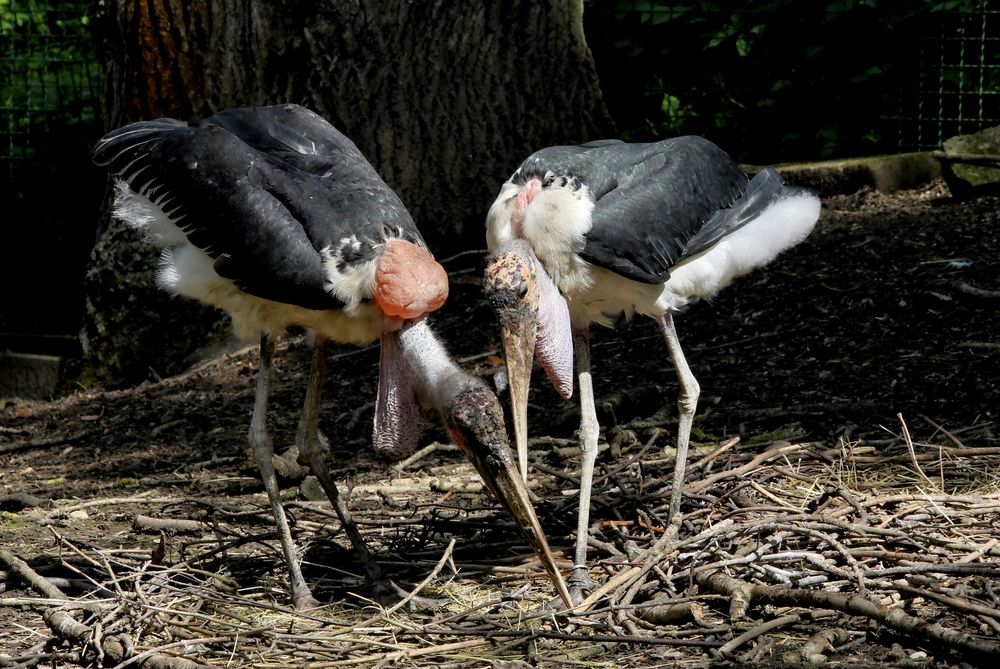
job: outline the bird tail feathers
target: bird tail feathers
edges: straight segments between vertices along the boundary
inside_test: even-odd
[[[746,192],[731,207],[718,211],[686,244],[681,257],[690,257],[710,247],[724,237],[734,232],[759,216],[782,195],[784,187],[782,177],[773,169],[769,167],[761,171],[749,182]]]
[[[820,215],[820,200],[817,194],[809,189],[784,187],[775,171],[768,169],[755,177],[746,196],[737,201],[735,206],[716,215],[707,226],[714,231],[710,234],[698,233],[686,247],[684,260],[672,269],[668,285],[674,287],[674,293],[692,297],[711,297],[733,279],[768,263],[783,251],[799,243],[811,232]]]

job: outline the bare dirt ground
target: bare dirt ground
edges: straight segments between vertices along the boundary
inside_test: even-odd
[[[376,553],[396,581],[440,601],[440,608],[387,611],[358,596],[358,570],[327,504],[309,502],[293,481],[286,488],[297,544],[306,551],[306,577],[326,607],[302,616],[288,609],[287,582],[263,492],[245,450],[257,355],[252,347],[206,362],[182,376],[119,392],[82,391],[53,402],[5,401],[0,418],[0,666],[114,666],[118,644],[146,666],[569,666],[896,666],[903,667],[996,666],[1000,638],[1000,439],[997,435],[1000,372],[1000,200],[955,202],[941,184],[889,196],[871,191],[826,199],[819,228],[802,246],[677,318],[679,333],[702,390],[680,532],[664,533],[676,393],[675,378],[655,327],[645,319],[593,333],[594,380],[607,449],[599,457],[592,521],[591,574],[600,587],[582,608],[567,616],[545,607],[554,594],[520,537],[481,488],[458,452],[442,447],[400,470],[378,460],[368,448],[378,350],[336,349],[331,358],[321,427],[330,439],[332,472],[351,492],[350,503]],[[571,552],[576,500],[575,404],[560,401],[539,374],[532,394],[533,492],[551,542],[565,556]],[[453,297],[434,321],[458,359],[483,374],[496,371],[499,347],[492,316],[480,296],[481,255],[448,260]],[[310,352],[300,336],[279,346],[270,418],[276,445],[292,443]],[[46,600],[15,575],[14,556],[63,592]],[[66,602],[84,629],[64,627],[59,641],[51,612]],[[426,443],[446,437],[431,429]]]

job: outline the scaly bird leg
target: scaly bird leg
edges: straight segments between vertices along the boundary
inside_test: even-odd
[[[679,388],[678,406],[679,410],[679,419],[675,465],[670,504],[668,510],[668,524],[674,528],[678,528],[681,520],[680,508],[683,496],[686,463],[691,429],[700,391],[700,386],[688,366],[677,335],[671,311],[656,318],[662,330],[667,347],[678,376]]]
[[[290,573],[293,604],[298,611],[319,606],[319,602],[314,599],[304,579],[281,500],[272,460],[273,452],[272,444],[266,428],[266,418],[269,389],[269,378],[274,345],[267,335],[262,335],[260,341],[260,367],[257,378],[255,400],[249,434],[249,440],[259,467],[264,487],[270,502],[283,553]]]
[[[366,579],[379,601],[391,601],[395,592],[368,548],[326,466],[324,449],[320,441],[318,426],[320,398],[326,365],[326,350],[328,338],[317,333],[315,340],[314,358],[307,386],[305,399],[296,437],[299,463],[308,467],[320,483],[338,516],[359,561],[365,569]]]
[[[573,571],[568,581],[571,596],[574,603],[578,603],[594,589],[595,585],[589,576],[587,566],[587,549],[589,533],[589,521],[593,474],[598,449],[599,429],[596,413],[590,366],[589,329],[585,327],[573,332],[574,362],[578,377],[581,419],[579,433],[581,453],[580,486],[580,495]]]

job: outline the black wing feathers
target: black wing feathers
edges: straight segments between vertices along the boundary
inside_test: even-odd
[[[292,105],[227,110],[202,121],[187,124],[171,119],[139,122],[107,134],[94,149],[94,161],[130,184],[131,188],[152,200],[183,230],[190,242],[214,258],[216,271],[253,295],[313,308],[336,308],[343,304],[327,292],[321,250],[342,246],[342,240],[354,238],[368,245],[384,240],[387,234],[424,244],[404,205],[347,137],[312,111]]]
[[[685,245],[682,255],[683,259],[692,256],[710,247],[723,237],[741,227],[759,216],[782,195],[784,189],[782,177],[773,169],[768,166],[755,176],[749,183],[744,194],[730,207],[721,209],[710,218]]]
[[[669,277],[669,269],[682,259],[718,241],[738,221],[751,220],[723,214],[742,198],[747,190],[748,177],[735,161],[714,144],[700,137],[685,136],[647,144],[627,144],[611,139],[582,145],[553,147],[537,152],[524,162],[513,178],[523,181],[550,172],[578,177],[588,186],[595,201],[591,227],[581,254],[584,259],[634,280],[646,283],[664,283]],[[756,215],[762,195],[753,204],[736,210]]]

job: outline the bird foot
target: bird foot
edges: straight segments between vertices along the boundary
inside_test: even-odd
[[[408,612],[429,611],[440,609],[446,604],[448,600],[438,600],[421,596],[406,590],[388,577],[379,564],[374,560],[373,556],[369,555],[361,560],[365,571],[365,587],[374,601],[387,608],[398,607],[399,602],[405,602],[402,608]]]
[[[566,580],[567,589],[574,608],[582,603],[597,587],[596,583],[590,578],[586,568],[579,568],[574,570]],[[560,597],[556,597],[548,603],[548,607],[554,610],[559,611],[566,609],[566,602]]]
[[[296,591],[293,591],[292,599],[295,609],[300,612],[321,607],[324,605],[314,598],[308,587],[304,587]]]
[[[296,444],[287,450],[283,455],[293,462],[304,468],[311,467],[314,458],[323,458],[330,452],[329,441],[323,433],[317,429],[311,437],[304,435],[302,429],[296,439]]]
[[[567,586],[569,593],[574,605],[578,605],[596,589],[597,585],[590,577],[586,567],[575,567],[567,581]]]
[[[380,567],[378,576],[369,573],[365,578],[364,588],[371,600],[387,608],[398,607],[410,613],[424,611],[435,611],[443,608],[448,604],[448,600],[421,596],[407,590],[383,573]],[[398,606],[400,602],[405,602],[402,607]]]

